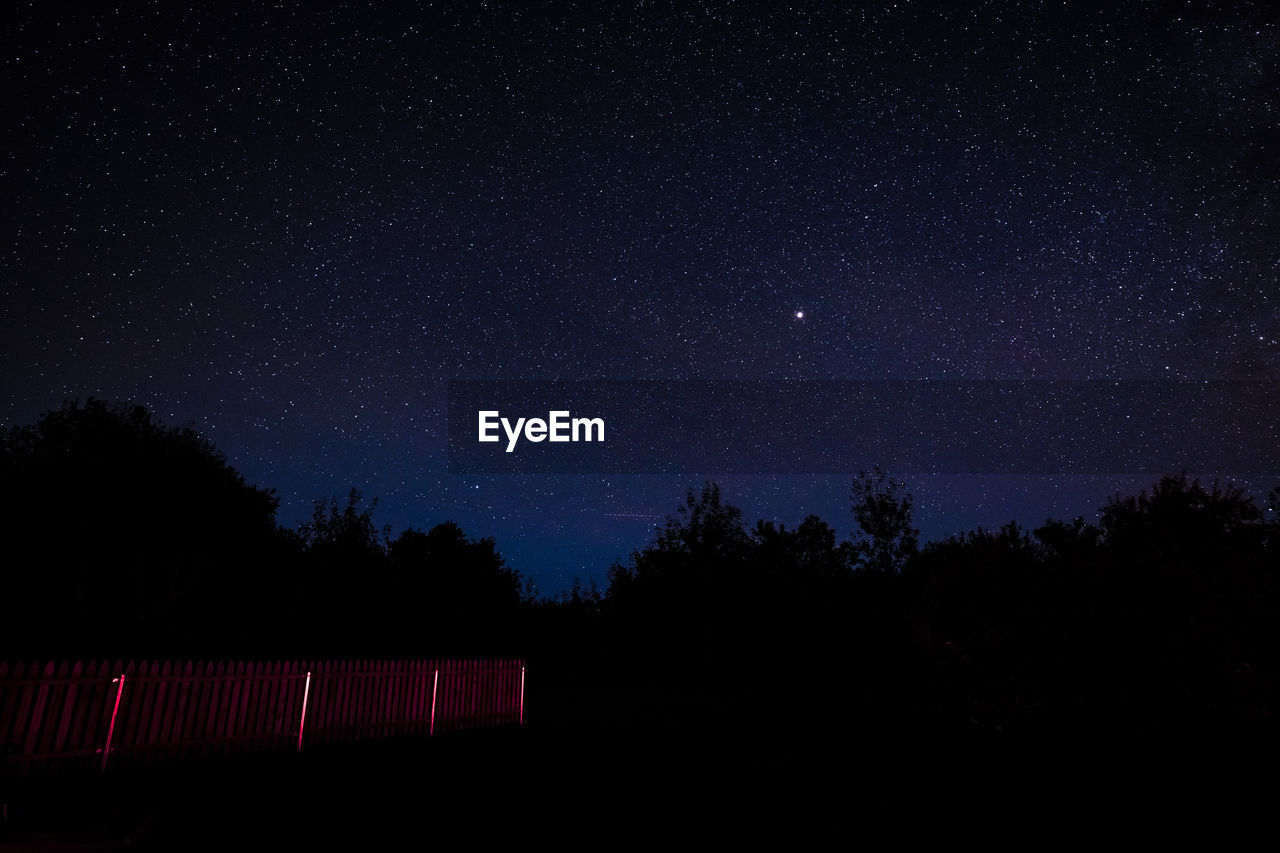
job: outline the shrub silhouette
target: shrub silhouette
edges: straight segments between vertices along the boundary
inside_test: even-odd
[[[243,614],[246,597],[263,591],[259,576],[282,548],[274,518],[278,503],[274,492],[248,485],[214,446],[190,427],[172,428],[156,422],[143,406],[112,406],[92,398],[83,406],[73,401],[43,416],[34,426],[7,429],[0,444],[0,474],[5,482],[3,514],[4,536],[11,566],[6,575],[4,643],[8,651],[65,649],[94,654],[166,644],[182,648],[221,640],[233,646],[251,620],[226,618],[228,612]]]

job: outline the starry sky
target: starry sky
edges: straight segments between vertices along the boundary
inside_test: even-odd
[[[360,488],[394,532],[455,520],[472,536],[494,536],[507,561],[550,594],[638,549],[690,488],[715,478],[747,517],[796,523],[812,511],[848,534],[848,475],[452,475],[447,469],[446,388],[449,380],[1276,379],[1280,370],[1280,67],[1280,12],[1272,3],[500,3],[8,4],[3,16],[1,408],[6,424],[28,424],[66,399],[140,401],[166,423],[199,428],[251,482],[278,490],[283,524],[308,517],[312,501]],[[1151,477],[930,475],[909,480],[924,535],[1094,513],[1108,493],[1149,484]]]

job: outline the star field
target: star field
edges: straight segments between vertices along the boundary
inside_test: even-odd
[[[360,487],[394,530],[454,519],[472,536],[494,536],[508,561],[550,592],[626,556],[702,477],[468,477],[446,473],[444,390],[448,379],[1276,379],[1280,362],[1278,75],[1280,16],[1271,4],[899,3],[836,4],[517,4],[493,3],[202,6],[144,2],[88,11],[22,2],[7,9],[3,46],[3,267],[0,333],[6,423],[30,423],[66,398],[138,400],[171,425],[194,421],[250,480],[279,490],[285,524],[309,515],[310,501]],[[925,534],[1092,512],[1111,489],[1146,485],[1147,479],[940,477],[913,482]],[[811,511],[848,530],[847,477],[719,478],[747,516],[795,522]]]

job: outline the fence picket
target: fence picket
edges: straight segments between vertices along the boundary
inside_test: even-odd
[[[213,678],[216,666],[216,662],[195,662],[191,673],[194,680],[191,696],[194,705],[191,711],[191,720],[187,733],[187,738],[196,744],[192,751],[193,757],[206,757],[212,755],[213,749],[211,734],[213,715],[211,709],[215,703],[219,685]]]
[[[61,748],[70,753],[81,753],[87,755],[93,750],[93,734],[88,723],[89,709],[95,704],[96,678],[99,663],[95,661],[91,661],[82,667],[77,661],[77,669],[73,670],[73,678],[79,678],[79,683],[75,684],[75,701],[71,703],[71,711],[67,718],[69,723],[65,743]],[[88,763],[82,759],[78,759],[74,762],[78,765]],[[4,679],[0,667],[0,682]]]
[[[292,663],[277,660],[274,665],[274,676],[271,682],[272,690],[269,701],[273,712],[270,742],[274,745],[288,738],[297,714],[296,704],[293,699]]]
[[[176,682],[170,681],[170,676],[175,674],[173,668],[169,662],[165,662],[162,667],[162,674],[165,680],[162,686],[166,688],[161,700],[160,728],[157,743],[168,743],[178,739],[172,735],[176,722],[175,713],[177,697],[179,692],[180,684]],[[165,748],[172,751],[174,757],[179,757],[181,753],[181,747]]]
[[[121,762],[129,763],[133,758],[129,748],[143,728],[144,712],[147,706],[145,701],[146,695],[145,685],[141,678],[145,673],[146,662],[130,661],[112,675],[113,679],[125,674],[126,681],[120,696],[120,705],[117,718],[117,726],[111,748],[117,755],[110,758],[111,766],[119,766]]]
[[[339,739],[345,739],[355,722],[355,691],[354,664],[349,661],[341,661],[343,685],[342,710],[338,735]]]
[[[210,755],[222,755],[222,748],[221,735],[225,719],[223,711],[231,690],[231,684],[225,677],[230,673],[227,664],[223,662],[218,662],[213,669],[214,683],[215,690],[211,699],[207,724],[207,736],[210,742]]]
[[[328,717],[330,706],[330,680],[327,675],[326,663],[322,661],[313,661],[310,666],[313,672],[312,697],[308,710],[309,722],[306,743],[324,743],[325,729],[328,724]]]
[[[26,753],[30,755],[38,754],[36,749],[43,719],[43,714],[48,691],[48,679],[53,677],[54,667],[53,662],[48,662],[43,670],[39,670],[38,684],[26,699],[19,713],[20,717],[20,723],[28,723],[28,728],[24,748]],[[37,670],[37,663],[32,663],[31,670],[33,676]]]

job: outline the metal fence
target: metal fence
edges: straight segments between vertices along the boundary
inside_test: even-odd
[[[246,662],[68,662],[0,663],[0,746],[6,775],[38,775],[75,767],[107,769],[114,766],[277,749],[303,749],[305,745],[523,723],[525,663],[522,659],[474,660]]]

